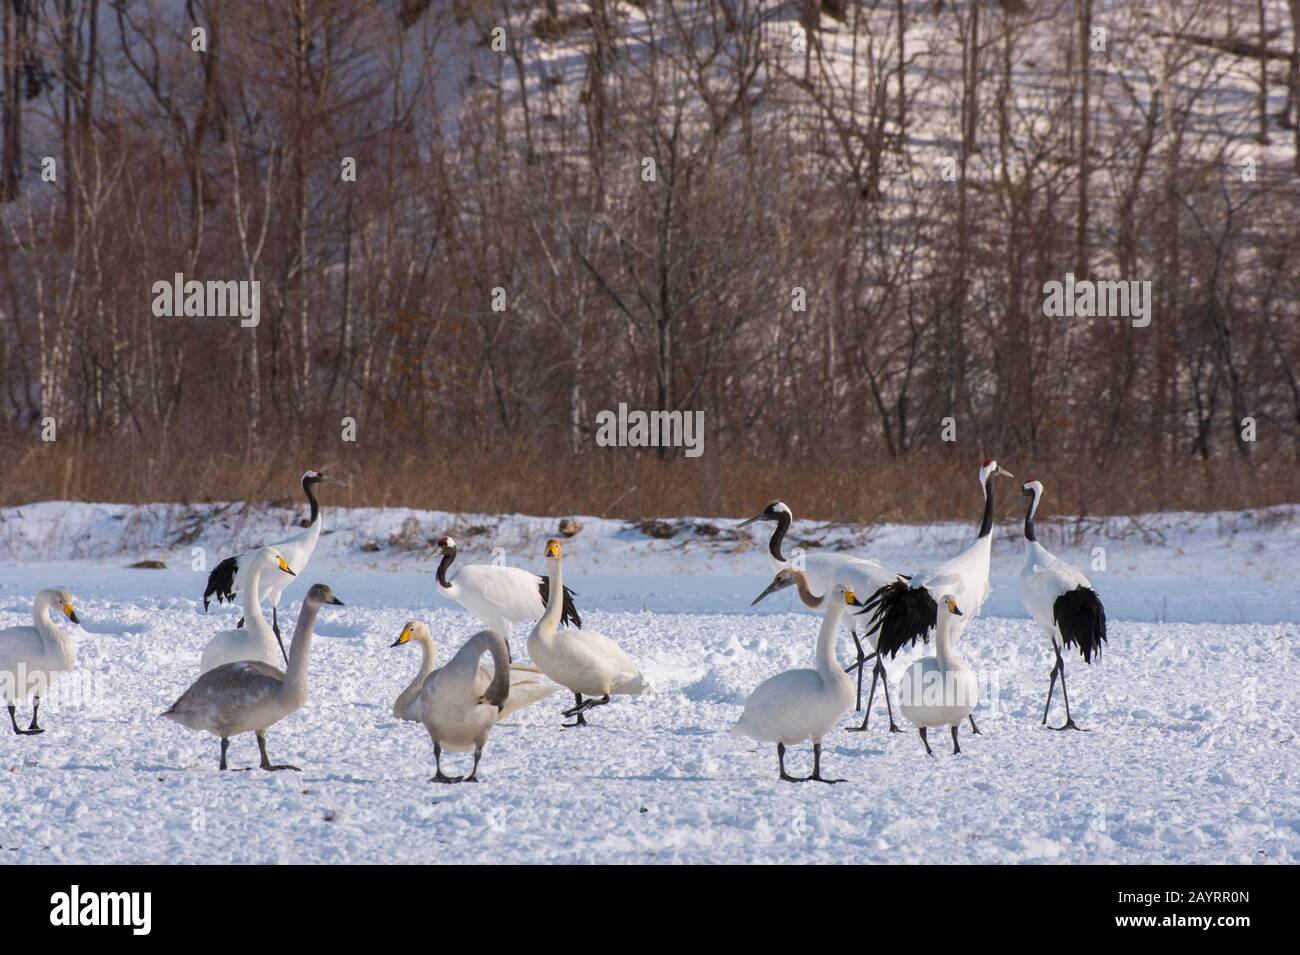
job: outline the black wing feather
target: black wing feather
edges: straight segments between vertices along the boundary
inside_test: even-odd
[[[236,598],[234,587],[235,579],[238,568],[238,557],[230,557],[223,560],[210,572],[203,598],[205,613],[209,606],[210,600],[214,595],[218,602],[234,602]]]
[[[1053,603],[1054,618],[1066,646],[1077,646],[1085,662],[1090,664],[1094,655],[1100,660],[1103,643],[1107,640],[1105,610],[1097,594],[1090,588],[1080,586],[1059,596]]]
[[[878,589],[866,602],[860,614],[873,612],[868,622],[867,634],[879,631],[875,648],[882,655],[896,656],[899,650],[919,639],[927,643],[930,629],[937,624],[937,602],[925,588],[912,588],[901,579]]]
[[[561,624],[570,625],[580,629],[582,625],[581,618],[574,599],[576,595],[569,587],[565,586],[564,589]],[[550,585],[549,576],[544,575],[540,577],[539,590],[544,607],[549,601],[549,592]]]

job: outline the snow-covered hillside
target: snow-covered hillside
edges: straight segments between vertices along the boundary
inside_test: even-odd
[[[423,541],[451,531],[470,560],[492,557],[537,569],[553,519],[328,508],[328,534],[307,571],[288,593],[290,620],[307,585],[325,580],[348,605],[323,612],[313,650],[311,700],[268,734],[272,758],[301,765],[304,773],[217,772],[217,740],[186,731],[157,717],[194,678],[205,639],[235,621],[232,607],[201,612],[202,575],[189,568],[196,546],[213,562],[233,544],[283,535],[289,512],[238,507],[193,509],[47,503],[0,512],[0,627],[26,622],[35,590],[57,583],[72,589],[82,621],[77,669],[42,708],[43,737],[0,736],[0,764],[10,785],[0,813],[0,857],[8,861],[349,861],[809,861],[1294,862],[1300,855],[1300,750],[1294,728],[1300,608],[1292,596],[1300,512],[1290,507],[1245,514],[1148,516],[1069,530],[1054,527],[1046,542],[1089,567],[1095,547],[1105,547],[1106,571],[1090,571],[1113,619],[1101,665],[1068,664],[1072,711],[1087,733],[1056,733],[1040,726],[1051,652],[1018,603],[1018,527],[999,527],[993,596],[962,645],[981,675],[980,737],[963,736],[963,754],[926,757],[914,732],[886,734],[882,707],[864,736],[836,731],[825,744],[824,772],[849,780],[837,787],[780,783],[773,748],[726,735],[747,693],[766,675],[809,663],[818,623],[784,596],[748,607],[768,580],[761,532],[735,534],[733,519],[673,520],[673,537],[660,539],[618,522],[577,517],[583,528],[566,546],[566,579],[577,591],[588,625],[615,637],[656,682],[659,695],[596,709],[586,730],[560,729],[561,695],[523,711],[493,732],[476,786],[434,787],[431,746],[422,728],[394,721],[388,709],[417,666],[415,649],[390,645],[410,616],[428,621],[443,659],[475,628],[468,616],[438,595],[431,565],[417,562]],[[826,528],[797,521],[790,540],[855,548],[907,569],[957,547],[973,531],[965,526]],[[255,741],[241,736],[230,747],[234,767],[256,766]],[[793,749],[792,769],[806,772],[807,746]],[[167,569],[129,569],[141,558],[162,559]],[[526,633],[521,627],[512,644],[520,657]],[[906,659],[889,665],[896,680]]]

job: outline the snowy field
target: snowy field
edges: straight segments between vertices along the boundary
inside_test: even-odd
[[[289,512],[236,508],[201,510],[48,504],[0,511],[0,628],[30,621],[30,597],[43,586],[67,585],[82,619],[77,669],[42,709],[43,737],[0,736],[0,759],[8,784],[0,810],[0,858],[7,862],[1294,862],[1300,854],[1300,753],[1296,733],[1300,508],[1216,515],[1161,515],[1039,530],[1045,544],[1087,568],[1104,547],[1107,570],[1090,574],[1111,616],[1110,640],[1099,666],[1068,660],[1072,712],[1087,733],[1056,733],[1039,725],[1051,662],[1049,644],[1020,607],[1015,578],[1020,562],[1019,526],[1007,521],[995,531],[994,595],[963,638],[962,650],[981,673],[980,737],[963,732],[960,757],[940,741],[928,759],[914,730],[891,736],[879,704],[867,735],[836,731],[825,743],[823,771],[848,781],[836,786],[779,782],[774,748],[727,735],[752,687],[780,669],[810,665],[818,618],[799,611],[788,591],[752,610],[748,603],[768,582],[763,530],[733,534],[734,520],[688,521],[670,539],[657,540],[618,522],[581,518],[584,530],[566,544],[565,571],[589,625],[616,638],[656,683],[659,695],[596,708],[586,729],[561,730],[559,694],[497,726],[485,752],[478,785],[433,786],[431,745],[421,726],[396,722],[389,708],[418,665],[416,647],[389,648],[408,617],[427,620],[443,660],[477,626],[438,593],[431,564],[412,545],[450,530],[459,536],[463,561],[486,560],[496,546],[509,563],[537,569],[553,520],[331,508],[326,499],[326,535],[305,575],[289,590],[288,631],[307,585],[326,581],[348,606],[323,610],[312,651],[310,702],[268,733],[271,758],[300,765],[303,773],[217,772],[218,742],[157,717],[194,678],[203,643],[237,618],[232,607],[202,613],[203,574],[189,569],[195,545],[219,560],[235,538],[251,543],[284,535]],[[907,571],[953,551],[974,533],[967,526],[824,528],[798,521],[789,540],[852,548]],[[232,767],[256,767],[257,747],[251,735],[231,742]],[[811,750],[794,748],[791,770],[806,773]],[[163,559],[167,569],[128,569],[141,558]],[[468,755],[451,754],[449,771],[466,772]],[[520,626],[511,644],[522,657],[527,630]],[[896,680],[910,656],[889,665]]]

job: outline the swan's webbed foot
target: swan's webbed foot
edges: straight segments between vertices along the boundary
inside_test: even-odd
[[[814,766],[812,774],[807,779],[807,781],[816,781],[828,784],[833,784],[846,781],[846,780],[837,778],[833,779],[828,779],[821,776],[820,769],[821,743],[815,743],[813,748],[814,752]]]
[[[1071,718],[1067,718],[1066,723],[1059,727],[1049,727],[1055,731],[1069,730],[1071,729],[1083,732],[1087,732],[1087,729],[1077,726]]]
[[[428,780],[431,782],[445,784],[454,784],[462,781],[462,777],[448,777],[439,770],[435,775]]]
[[[11,704],[8,709],[14,733],[18,735],[37,735],[45,731],[37,725],[35,710],[32,721],[28,729],[23,729],[18,726],[16,719],[16,707]]]
[[[289,764],[272,764],[269,759],[266,747],[266,737],[262,734],[258,732],[257,737],[261,757],[259,768],[265,771],[279,771],[284,770],[301,771],[299,767]]]

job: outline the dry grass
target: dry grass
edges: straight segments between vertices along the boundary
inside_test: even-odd
[[[975,482],[980,455],[933,459],[839,461],[731,459],[719,455],[665,460],[619,449],[600,449],[580,456],[501,448],[491,453],[451,450],[380,450],[357,444],[304,447],[296,451],[268,448],[181,453],[162,445],[147,446],[124,441],[61,441],[49,444],[10,444],[0,449],[9,465],[0,494],[0,505],[9,506],[50,499],[138,503],[160,501],[185,503],[239,500],[293,504],[298,500],[297,476],[306,466],[319,466],[349,482],[350,488],[330,492],[338,505],[385,507],[405,506],[463,512],[586,515],[639,519],[663,516],[750,516],[770,499],[785,499],[801,518],[859,523],[968,519],[978,495]],[[1112,465],[1106,475],[1086,466],[1064,466],[1012,454],[998,459],[1021,478],[1038,478],[1049,488],[1043,515],[1078,516],[1176,510],[1232,510],[1300,501],[1300,475],[1282,463],[1249,466],[1235,459],[1167,467],[1141,461]]]

